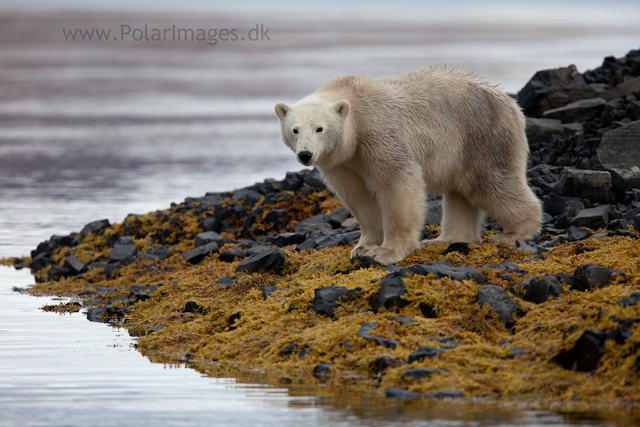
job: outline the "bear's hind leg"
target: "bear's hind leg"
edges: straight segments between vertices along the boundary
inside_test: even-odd
[[[454,192],[448,192],[443,195],[443,216],[442,220],[441,235],[437,238],[420,241],[421,245],[429,245],[444,246],[454,242],[475,242],[480,240],[480,229],[484,214],[481,209],[473,205],[465,198],[459,194]]]

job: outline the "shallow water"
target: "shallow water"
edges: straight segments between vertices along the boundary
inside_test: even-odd
[[[292,102],[309,93],[335,74],[391,75],[430,64],[447,63],[475,70],[509,92],[515,92],[539,69],[574,63],[582,70],[599,65],[605,55],[622,55],[638,45],[640,4],[622,1],[614,7],[589,3],[567,8],[561,2],[543,7],[488,7],[461,11],[450,7],[418,11],[361,9],[340,11],[316,10],[311,13],[233,10],[197,12],[53,11],[0,10],[0,257],[23,255],[52,234],[66,234],[99,217],[119,222],[127,213],[145,213],[191,196],[236,188],[301,167],[282,143],[272,107],[278,101]],[[349,409],[351,403],[296,396],[284,389],[237,383],[234,379],[204,378],[192,370],[151,364],[131,347],[134,341],[123,331],[87,321],[82,313],[60,315],[39,310],[53,299],[32,297],[11,291],[11,286],[28,286],[32,280],[27,272],[0,268],[0,425],[230,425],[356,425],[507,426],[614,425],[621,420],[563,416],[549,412],[493,411],[447,406],[419,411],[403,404],[380,410],[374,402],[364,409]],[[179,42],[67,42],[62,35],[62,28],[119,28],[120,24],[165,26],[250,28],[260,21],[271,29],[271,42],[209,45]]]

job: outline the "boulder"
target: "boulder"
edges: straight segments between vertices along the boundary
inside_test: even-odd
[[[220,252],[220,253],[219,257],[221,261],[230,263],[236,261],[236,259],[243,259],[247,257],[247,252],[242,250],[236,249],[231,249]]]
[[[345,206],[341,206],[336,209],[328,215],[328,222],[335,228],[341,227],[342,223],[347,220],[350,216],[350,212]]]
[[[497,314],[499,320],[507,325],[512,325],[514,315],[518,315],[522,312],[517,304],[508,294],[504,289],[496,285],[490,285],[481,286],[478,290],[477,295],[479,306],[489,305],[491,307],[491,311]]]
[[[313,232],[322,231],[331,231],[333,228],[329,221],[329,216],[325,214],[319,214],[298,222],[295,229],[295,232],[298,233],[308,234]]]
[[[609,168],[607,170],[611,175],[613,190],[617,193],[623,193],[632,189],[640,189],[640,167],[636,166],[629,166],[631,167]],[[640,139],[638,139],[638,143],[640,143]]]
[[[607,102],[603,99],[599,97],[595,98],[579,100],[558,108],[548,110],[543,113],[543,117],[546,118],[558,119],[565,123],[574,122],[584,122],[592,119],[601,113],[604,109]]]
[[[564,292],[562,286],[559,285],[557,278],[553,275],[547,275],[542,278],[535,278],[528,284],[524,298],[527,301],[539,304],[545,302],[551,297],[556,297],[560,295]]]
[[[275,236],[272,242],[275,246],[281,247],[299,244],[305,241],[306,237],[306,233],[284,232]]]
[[[578,100],[592,98],[599,96],[605,90],[600,86],[586,83],[583,77],[577,70],[575,64],[568,67],[537,71],[534,75],[518,94],[517,99],[519,104],[523,109],[526,116],[533,117],[540,117],[545,111],[563,106]]]
[[[402,298],[405,292],[404,284],[401,276],[396,273],[391,273],[383,278],[378,292],[373,294],[371,298],[371,305],[375,312],[382,308],[390,309],[395,308],[403,308],[408,302]]]
[[[108,219],[102,219],[100,220],[92,221],[84,226],[80,232],[79,235],[80,238],[85,238],[91,233],[102,234],[103,231],[111,225]]]
[[[261,253],[250,256],[241,262],[236,269],[235,272],[263,272],[272,271],[276,274],[282,273],[283,267],[287,257],[280,249],[274,249],[270,250],[267,250]]]
[[[419,349],[410,354],[408,358],[408,363],[410,364],[416,361],[420,361],[429,358],[429,359],[433,358],[439,354],[445,352],[446,350],[439,348],[432,347],[426,346],[420,346]]]
[[[606,338],[605,333],[592,329],[586,329],[575,344],[571,349],[564,350],[558,353],[553,360],[567,370],[572,369],[577,364],[577,371],[589,372],[595,370],[601,357],[604,353],[604,345]]]
[[[317,379],[322,382],[327,381],[330,375],[330,372],[333,365],[324,363],[323,364],[319,364],[315,366],[313,372],[313,376]]]
[[[64,262],[64,268],[66,268],[71,271],[73,275],[77,275],[81,273],[84,269],[84,263],[77,258],[76,256],[72,255],[68,256],[67,256]]]
[[[109,254],[109,262],[123,262],[126,266],[126,264],[131,262],[135,259],[133,258],[137,253],[137,247],[132,244],[116,244]]]
[[[602,166],[606,168],[610,168],[631,167],[640,165],[640,121],[636,121],[610,131],[604,134],[600,143],[597,149],[597,157]]]

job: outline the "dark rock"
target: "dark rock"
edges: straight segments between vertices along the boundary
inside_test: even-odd
[[[235,278],[230,276],[228,276],[217,280],[215,283],[223,287],[225,287],[231,285],[235,282]]]
[[[526,132],[528,143],[532,150],[537,149],[542,145],[550,141],[552,135],[556,134],[560,135],[564,133],[563,125],[560,120],[552,119],[545,119],[526,117]]]
[[[443,255],[446,254],[453,252],[458,252],[461,254],[465,255],[469,254],[470,250],[469,244],[464,242],[457,242],[455,243],[451,243],[443,253]]]
[[[616,193],[620,194],[633,189],[640,189],[640,168],[637,166],[630,166],[632,167],[607,168],[607,170],[611,175],[613,188]],[[640,142],[640,135],[638,140]]]
[[[539,304],[545,302],[551,297],[557,297],[563,293],[563,288],[558,283],[556,276],[552,275],[546,275],[541,279],[532,281],[527,288],[524,298],[527,301]]]
[[[53,265],[49,270],[48,269],[47,276],[50,281],[57,281],[64,277],[70,277],[74,275],[72,271],[66,268]]]
[[[400,316],[396,316],[396,317],[391,318],[391,320],[395,321],[403,325],[405,325],[416,322],[417,320],[413,318]]]
[[[412,379],[417,380],[425,378],[429,378],[433,375],[440,373],[433,369],[415,368],[405,371],[401,377],[403,379],[411,378]]]
[[[319,170],[315,168],[304,177],[304,183],[311,187],[314,191],[321,191],[325,189],[326,185]]]
[[[406,269],[406,272],[421,275],[433,274],[437,280],[439,278],[448,277],[454,280],[472,280],[479,284],[484,284],[484,276],[481,271],[471,267],[454,267],[448,262],[433,262],[426,264],[418,264]]]
[[[442,213],[442,200],[430,200],[428,203],[428,210],[427,215],[425,221],[425,225],[434,225],[438,226],[441,225]]]
[[[243,259],[247,257],[247,252],[242,250],[234,249],[230,249],[228,250],[222,251],[219,255],[219,257],[221,261],[230,263],[235,261],[237,259]]]
[[[358,265],[358,269],[366,269],[372,267],[379,266],[380,264],[373,258],[369,256],[357,256],[353,258],[352,257],[350,262],[355,265],[357,261]]]
[[[282,273],[283,267],[287,257],[280,249],[274,249],[265,251],[259,254],[254,255],[242,261],[235,270],[236,273],[241,272],[263,272],[272,271],[276,274]]]
[[[65,268],[72,272],[73,275],[77,275],[81,273],[84,269],[84,263],[77,258],[76,256],[72,255],[68,256],[67,256],[64,262],[64,268]]]
[[[238,322],[241,318],[241,312],[237,312],[230,316],[228,323],[229,323],[229,331],[231,331],[237,329],[237,324]]]
[[[421,395],[418,393],[411,392],[403,388],[397,387],[389,387],[385,392],[386,398],[393,399],[418,399]]]
[[[603,287],[610,281],[611,273],[607,267],[599,266],[592,264],[587,264],[577,267],[573,274],[574,283],[571,287],[571,289],[582,291]]]
[[[201,233],[197,234],[195,240],[195,249],[205,245],[215,242],[217,243],[217,240],[220,239],[220,235],[213,231],[208,231]]]
[[[153,249],[145,254],[139,254],[142,256],[153,259],[158,260],[163,260],[169,257],[169,250],[170,246],[169,245],[165,245]]]
[[[609,206],[600,206],[598,207],[590,208],[579,211],[575,218],[570,221],[570,224],[577,227],[585,227],[593,229],[597,229],[606,227],[609,221]]]
[[[634,366],[636,370],[640,370],[640,354],[638,354],[634,362]]]
[[[328,215],[328,222],[335,228],[341,227],[342,223],[347,220],[350,216],[350,212],[345,206],[341,206],[336,209]]]
[[[324,364],[319,364],[315,366],[313,372],[313,376],[320,381],[323,382],[327,381],[329,379],[331,368],[334,366],[330,364],[322,363]]]
[[[262,195],[256,191],[248,188],[244,188],[237,191],[233,194],[232,199],[235,200],[243,200],[245,205],[254,205],[259,200]]]
[[[560,196],[554,193],[552,193],[544,197],[544,201],[543,204],[544,210],[554,216],[566,214],[570,214],[570,218],[573,218],[577,212],[584,209],[585,207],[582,201],[578,198],[566,197]]]
[[[125,265],[129,264],[135,260],[133,257],[137,254],[137,248],[135,245],[131,244],[124,245],[116,244],[109,254],[109,262],[120,262]]]
[[[274,292],[278,290],[280,290],[275,286],[270,285],[268,286],[263,286],[262,289],[263,296],[265,300]]]
[[[285,356],[289,356],[293,354],[298,349],[298,345],[295,343],[290,343],[289,345],[280,351],[280,355]]]
[[[329,287],[315,288],[315,296],[312,307],[317,313],[326,315],[332,317],[333,315],[333,311],[342,297],[346,296],[348,291],[347,287],[337,286],[327,286]]]
[[[604,110],[606,102],[603,98],[592,98],[590,99],[584,99],[576,101],[561,107],[548,110],[543,113],[543,117],[546,118],[558,119],[566,123],[573,122],[584,122],[592,119]]]
[[[104,307],[92,307],[87,310],[87,319],[92,322],[98,322],[105,323],[104,317],[105,309]]]
[[[599,360],[604,353],[605,334],[599,331],[591,329],[586,329],[576,343],[573,349],[575,356],[578,371],[589,372],[595,370],[597,367]]]
[[[271,209],[267,214],[265,218],[266,222],[272,225],[277,229],[285,228],[288,223],[287,215],[288,211],[287,209]]]
[[[106,228],[110,227],[110,223],[108,219],[99,220],[93,221],[85,225],[80,232],[79,235],[80,238],[85,238],[91,233],[102,234]]]
[[[299,233],[283,232],[274,237],[273,242],[276,246],[281,247],[299,244],[305,241],[306,237],[306,233]]]
[[[576,227],[571,225],[568,231],[569,240],[572,241],[576,241],[584,239],[590,236],[590,232],[588,229]]]
[[[373,294],[371,301],[372,307],[376,312],[381,308],[391,309],[395,307],[400,308],[404,307],[407,303],[402,297],[406,291],[401,277],[393,273],[391,275],[385,276],[382,280],[379,291]]]
[[[387,348],[395,349],[399,344],[396,340],[388,339],[380,337],[370,335],[369,332],[376,326],[376,322],[366,322],[362,324],[360,329],[358,333],[358,336],[368,341],[372,341],[377,345]]]
[[[611,174],[605,171],[585,170],[580,170],[566,167],[557,183],[552,187],[552,191],[561,196],[567,196],[584,198],[596,203],[608,203],[614,200],[612,189]]]
[[[192,301],[188,301],[187,303],[186,301],[184,308],[183,307],[183,312],[188,313],[194,313],[199,311],[200,309],[199,305],[196,302]]]
[[[203,261],[205,257],[219,250],[218,243],[212,242],[199,247],[184,253],[183,258],[187,261],[192,264],[198,264]]]
[[[310,343],[306,343],[302,348],[299,354],[299,357],[304,357],[310,353],[311,349],[311,345]]]
[[[531,117],[540,117],[545,111],[563,106],[575,101],[585,99],[597,97],[602,92],[601,88],[596,85],[587,84],[582,76],[574,65],[568,67],[553,69],[543,70],[536,72],[529,82],[522,88],[517,97],[518,102],[523,109],[526,116]]]
[[[332,225],[329,222],[329,216],[325,214],[319,214],[298,222],[295,229],[295,232],[298,233],[308,234],[313,232],[322,231],[329,231],[333,229]]]
[[[480,307],[484,306],[486,304],[490,306],[493,312],[497,314],[499,320],[509,327],[513,322],[513,316],[521,313],[519,306],[513,300],[504,289],[496,285],[484,285],[479,288],[477,293],[478,303]]]
[[[630,296],[620,299],[617,303],[619,305],[623,307],[635,306],[636,305],[640,302],[640,292],[635,292],[630,295]]]
[[[390,367],[400,366],[403,362],[397,359],[386,357],[377,357],[372,364],[373,370],[377,373],[381,373]]]
[[[431,399],[439,400],[440,399],[444,399],[459,398],[463,397],[463,391],[454,390],[452,391],[448,391],[429,393],[428,397]]]
[[[31,269],[35,272],[41,270],[45,268],[49,265],[51,264],[51,260],[44,254],[39,254],[37,257],[32,260]]]
[[[283,190],[288,191],[297,191],[303,183],[303,176],[304,172],[287,172],[284,179],[281,183]]]
[[[610,131],[604,134],[600,143],[597,149],[597,156],[601,165],[606,168],[615,168],[636,166],[640,165],[640,147],[638,143],[640,140],[640,121],[635,121],[619,128]]]
[[[408,363],[410,364],[416,361],[420,361],[429,358],[433,358],[439,354],[444,352],[445,350],[440,348],[436,348],[427,346],[420,346],[419,349],[410,354],[408,358]]]
[[[424,317],[429,318],[436,318],[438,317],[437,313],[437,309],[433,305],[422,302],[419,303],[419,308]]]

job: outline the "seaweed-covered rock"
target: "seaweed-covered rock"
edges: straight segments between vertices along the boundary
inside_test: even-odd
[[[369,341],[373,342],[377,345],[387,348],[395,349],[399,344],[396,340],[373,336],[370,333],[376,325],[376,322],[366,322],[362,324],[358,334],[359,337]]]
[[[236,273],[241,272],[263,272],[272,271],[276,274],[281,274],[287,257],[280,249],[274,249],[265,251],[259,254],[253,255],[240,263],[236,269]]]
[[[410,364],[416,361],[420,361],[429,358],[433,358],[439,354],[444,352],[445,350],[441,348],[438,348],[426,346],[420,346],[419,349],[410,354],[408,358],[408,363]]]
[[[333,365],[325,363],[323,363],[315,366],[313,372],[314,377],[320,381],[323,382],[327,381],[330,375],[331,369]]]
[[[635,292],[630,295],[630,296],[620,299],[617,303],[619,305],[623,307],[635,306],[636,305],[640,302],[640,292]]]
[[[479,306],[489,305],[492,311],[497,314],[499,320],[507,325],[512,325],[514,315],[519,315],[521,311],[518,305],[508,294],[504,289],[496,285],[489,284],[479,287],[477,294],[478,302]]]
[[[595,370],[601,357],[604,353],[604,344],[607,336],[602,332],[592,329],[586,329],[572,348],[560,352],[554,357],[554,361],[566,369],[572,369],[574,365],[577,365],[577,370],[587,372]]]
[[[419,380],[425,378],[429,378],[433,375],[435,375],[439,372],[433,369],[421,368],[412,368],[414,369],[409,369],[402,374],[401,378],[404,379],[410,378],[415,380]]]

